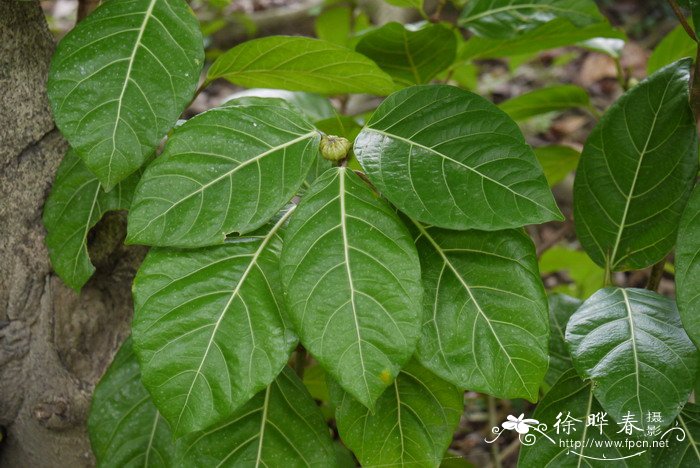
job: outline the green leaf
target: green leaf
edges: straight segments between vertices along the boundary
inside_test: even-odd
[[[567,326],[566,335],[574,366],[582,377],[594,381],[594,394],[604,409],[618,422],[629,412],[635,415],[640,429],[646,429],[647,419],[641,416],[651,412],[660,412],[662,417],[659,426],[668,426],[676,417],[692,390],[697,369],[698,353],[683,329],[674,302],[654,292],[641,289],[626,289],[610,287],[601,290],[588,299],[571,317]]]
[[[653,466],[662,466],[666,468],[685,467],[691,467],[700,465],[700,406],[692,403],[687,403],[682,412],[678,415],[676,428],[666,437],[669,442],[668,447],[662,447],[653,451],[652,456],[652,460]],[[684,431],[685,437],[679,432]]]
[[[394,85],[390,77],[373,62],[362,55],[341,46],[325,41],[303,37],[279,36],[272,36],[244,42],[219,57],[209,69],[207,77],[208,82],[223,77],[232,83],[245,87],[277,88],[295,91],[304,91],[325,94],[366,93],[380,95],[387,95],[393,91]]]
[[[189,251],[153,249],[146,257],[133,283],[135,310],[132,328],[135,349],[142,367],[144,383],[151,393],[154,401],[177,435],[199,430],[224,420],[274,379],[286,363],[296,342],[294,334],[284,322],[282,304],[283,300],[278,270],[278,258],[281,241],[278,231],[292,212],[288,211],[270,228],[248,238],[233,239],[225,245]]]
[[[679,25],[663,38],[663,39],[654,49],[647,63],[647,73],[650,75],[664,67],[680,59],[687,57],[694,58],[696,53],[697,43],[690,38],[682,26]]]
[[[583,89],[577,86],[571,85],[559,85],[538,89],[510,99],[500,104],[499,108],[505,112],[515,120],[524,120],[531,117],[555,111],[561,111],[573,108],[588,108],[590,104],[588,93]]]
[[[569,21],[576,27],[584,27],[605,21],[593,0],[473,0],[468,2],[459,19],[459,24],[469,29],[479,36],[495,39],[512,38],[538,27],[555,19],[564,19]]]
[[[696,187],[683,213],[678,234],[678,244],[675,255],[675,262],[676,294],[680,316],[686,331],[696,345],[700,347],[700,296],[697,289],[700,283],[700,188]]]
[[[394,6],[405,8],[412,8],[422,10],[423,6],[423,0],[383,0],[387,3]]]
[[[254,397],[225,423],[204,432],[194,433],[180,440],[177,452],[181,466],[237,467],[242,466],[291,467],[331,467],[336,465],[336,453],[326,424],[317,406],[291,368],[285,367],[273,383]]]
[[[516,38],[510,39],[491,39],[479,37],[473,37],[466,41],[458,55],[461,60],[509,57],[534,53],[565,46],[574,45],[585,40],[602,37],[607,38],[626,39],[624,33],[613,28],[608,23],[600,23],[580,28],[574,28],[569,21],[562,19],[556,19],[527,32]]]
[[[545,176],[550,187],[555,186],[566,178],[566,176],[575,170],[579,161],[580,153],[574,149],[567,146],[556,145],[534,148],[535,155],[543,170]]]
[[[232,232],[247,233],[261,226],[289,201],[302,184],[311,165],[318,154],[319,132],[282,100],[258,98],[247,105],[230,104],[198,115],[174,131],[161,155],[146,170],[137,189],[129,218],[127,242],[161,246],[192,247],[220,244]]]
[[[482,392],[501,398],[526,398],[532,401],[537,401],[539,387],[547,369],[547,341],[549,333],[547,319],[547,300],[538,272],[534,247],[529,237],[521,230],[493,232],[469,231],[459,232],[424,226],[415,222],[417,230],[416,245],[421,257],[421,267],[423,271],[425,322],[416,355],[423,365],[438,375],[461,388]]]
[[[281,259],[281,269],[289,317],[302,342],[330,375],[351,395],[370,408],[414,352],[422,321],[420,271],[419,259],[409,233],[390,206],[376,196],[360,178],[347,168],[332,168],[317,179],[302,200],[286,231]]]
[[[400,85],[405,86],[428,83],[442,71],[449,67],[455,59],[457,44],[455,33],[447,27],[441,24],[425,23],[418,26],[405,26],[399,23],[391,22],[362,36],[356,46],[356,50],[374,61]]]
[[[680,215],[692,188],[698,170],[697,135],[694,118],[688,102],[689,60],[683,60],[662,69],[627,92],[611,107],[591,133],[585,145],[577,171],[574,187],[574,215],[577,235],[583,247],[596,263],[613,271],[645,268],[664,258],[674,245]]]
[[[174,447],[172,434],[167,423],[159,414],[140,378],[140,370],[132,348],[132,343],[130,337],[121,347],[109,368],[96,387],[93,395],[88,422],[88,428],[92,449],[100,467],[121,467],[130,466],[153,467],[172,467]]]
[[[311,122],[332,118],[336,116],[336,111],[328,98],[317,94],[302,92],[298,92],[274,89],[256,88],[237,92],[227,98],[225,105],[235,105],[233,106],[247,105],[265,102],[263,101],[256,101],[255,98],[278,98],[284,100],[300,112]]]
[[[66,35],[59,44],[53,57],[47,86],[49,98],[57,126],[88,167],[108,190],[139,168],[150,155],[190,101],[196,88],[204,61],[203,43],[197,19],[183,0],[131,0],[104,3]]]
[[[571,369],[563,374],[538,405],[532,417],[548,427],[543,429],[544,435],[533,429],[524,439],[535,437],[521,446],[518,467],[537,467],[578,468],[584,466],[597,468],[622,467],[649,467],[649,450],[636,448],[626,449],[624,444],[628,437],[619,433],[620,426],[606,414],[606,424],[601,426],[587,425],[588,416],[602,413],[603,409],[594,397],[593,384],[589,382],[583,382],[576,374],[575,370]],[[555,426],[557,419],[562,421],[569,415],[575,419],[569,433],[565,432],[563,426]]]
[[[336,412],[336,421],[340,435],[345,443],[356,455],[362,466],[396,466],[435,467],[439,465],[452,439],[452,435],[458,423],[463,410],[463,395],[460,390],[412,361],[401,372],[390,388],[383,393],[376,404],[376,409],[373,413],[346,393],[342,393],[341,401]]]
[[[316,35],[319,39],[347,47],[351,34],[351,28],[353,21],[353,12],[351,8],[347,6],[336,6],[328,9],[322,12],[315,20],[314,27]]]
[[[597,265],[583,252],[566,248],[561,246],[556,246],[547,250],[541,255],[539,265],[541,274],[545,275],[563,271],[570,277],[573,282],[568,293],[574,295],[579,298],[584,299],[589,297],[604,285],[605,277],[605,271]]]
[[[559,378],[568,370],[573,368],[572,361],[565,340],[565,332],[567,324],[571,316],[581,305],[584,301],[562,294],[555,293],[549,296],[549,321],[550,327],[549,350],[549,367],[544,380],[547,386],[552,387]]]
[[[78,292],[96,270],[90,261],[87,245],[87,239],[90,228],[94,227],[106,212],[113,210],[128,209],[140,174],[134,174],[119,184],[111,192],[105,192],[98,180],[79,158],[73,149],[69,149],[60,165],[43,213],[43,222],[47,231],[46,242],[54,270],[65,283]]]
[[[493,104],[475,94],[447,85],[425,85],[408,88],[393,94],[380,105],[355,141],[354,151],[373,184],[400,210],[419,221],[450,229],[466,229],[497,230],[562,219],[539,165],[516,124]]]

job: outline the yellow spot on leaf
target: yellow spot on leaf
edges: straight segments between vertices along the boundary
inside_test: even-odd
[[[380,374],[379,376],[382,381],[386,384],[387,384],[391,383],[392,379],[391,373],[388,369],[384,369]]]

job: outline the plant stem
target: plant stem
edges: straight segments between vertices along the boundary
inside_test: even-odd
[[[490,427],[495,427],[498,425],[496,404],[496,400],[492,395],[487,395],[488,403],[488,407],[489,421]],[[494,468],[502,468],[500,452],[499,447],[497,442],[493,442],[495,443],[490,444],[493,463]]]
[[[438,4],[436,9],[430,19],[433,22],[439,22],[442,11],[446,4],[446,0],[438,0]]]
[[[650,275],[647,283],[645,287],[649,290],[653,291],[657,291],[664,272],[665,263],[667,262],[665,258],[652,266],[651,270]]]
[[[307,352],[303,346],[299,345],[296,350],[294,368],[296,373],[300,379],[303,379],[304,372],[306,364],[307,358]]]
[[[194,94],[191,100],[187,105],[184,110],[183,113],[193,104],[196,99],[204,90],[210,83],[211,85],[211,81],[207,80],[205,80],[197,89]]]
[[[698,42],[698,39],[693,29],[687,21],[683,12],[678,4],[676,0],[668,0],[669,5],[670,5],[683,28],[689,36],[693,41]]]

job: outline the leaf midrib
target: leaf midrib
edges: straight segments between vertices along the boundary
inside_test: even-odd
[[[371,399],[371,393],[367,382],[366,371],[362,346],[362,339],[360,333],[360,329],[355,302],[355,291],[353,283],[349,257],[349,246],[346,222],[345,193],[345,186],[346,168],[340,168],[338,172],[339,182],[340,225],[343,239],[344,259],[350,292],[350,300],[352,309],[357,341],[360,363],[362,367],[362,374],[365,387],[367,393],[367,397]]]
[[[318,131],[314,130],[292,140],[271,148],[259,154],[254,157],[243,162],[221,175],[213,179],[192,192],[176,201],[168,208],[149,220],[143,228],[129,237],[133,239],[137,237],[149,227],[156,220],[164,216],[174,208],[195,195],[205,190],[211,186],[224,179],[233,175],[243,168],[254,163],[271,154],[284,149],[309,138],[313,137]]]
[[[112,137],[112,152],[111,152],[108,164],[107,182],[111,187],[112,173],[112,163],[116,150],[116,134],[121,118],[122,103],[127,87],[128,83],[131,79],[131,75],[137,52],[141,44],[145,30],[149,21],[152,16],[157,0],[151,0],[151,1],[146,11],[132,50],[120,95],[118,99],[117,112]]]
[[[608,262],[612,271],[619,263],[622,259],[615,261],[615,259],[622,237],[632,198],[646,152],[655,128],[658,116],[665,100],[665,97],[672,80],[669,80],[661,97],[659,106],[655,111],[651,126],[648,133],[646,142],[642,151],[637,150],[639,155],[639,159],[632,182],[630,189],[627,195],[624,209],[620,224],[618,226],[618,231],[612,253]],[[629,136],[635,150],[634,140],[628,129]],[[602,153],[603,159],[607,160],[606,152],[603,149]]]
[[[482,18],[495,15],[499,13],[511,11],[516,12],[519,10],[528,9],[532,9],[547,10],[568,13],[585,18],[590,17],[590,15],[570,9],[558,7],[551,5],[543,4],[527,3],[529,4],[512,5],[491,9],[475,15],[460,20],[460,24],[466,24]]]
[[[217,332],[220,325],[235,297],[239,295],[242,287],[253,268],[257,263],[258,259],[281,226],[283,225],[294,210],[295,205],[285,213],[262,239],[261,244],[255,252],[246,268],[242,274],[235,288],[232,292],[227,302],[224,306],[215,324],[203,356],[188,391],[175,427],[175,433],[179,428],[180,422],[186,408],[194,386],[198,378],[201,374],[201,370],[207,358]],[[251,334],[251,338],[254,342],[254,335]],[[248,319],[250,322],[250,315]]]
[[[511,356],[503,345],[495,331],[488,316],[484,312],[472,292],[470,287],[443,251],[441,247],[433,238],[422,224],[412,219],[411,220],[423,235],[431,244],[442,259],[445,265],[447,265],[468,293],[478,312],[487,323],[492,334],[502,351],[508,358],[509,365],[514,371],[520,380],[523,386],[523,390],[527,392],[530,397],[534,396],[528,391],[528,387],[525,382],[522,376],[513,362]]]
[[[366,130],[378,133],[387,137],[396,139],[404,142],[412,146],[416,146],[435,154],[460,166],[497,185],[510,192],[515,196],[523,199],[541,208],[554,215],[556,219],[562,219],[560,214],[553,211],[549,208],[534,200],[527,197],[526,196],[515,191],[513,189],[497,180],[492,178],[465,164],[431,147],[424,145],[401,136],[371,127],[367,127]],[[417,197],[421,200],[421,196]]]

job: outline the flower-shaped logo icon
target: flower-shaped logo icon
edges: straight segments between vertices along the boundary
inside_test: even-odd
[[[516,430],[520,434],[527,434],[531,426],[535,426],[539,424],[539,421],[535,419],[525,419],[523,414],[517,417],[510,415],[507,416],[507,421],[502,423],[502,427],[507,430]]]

